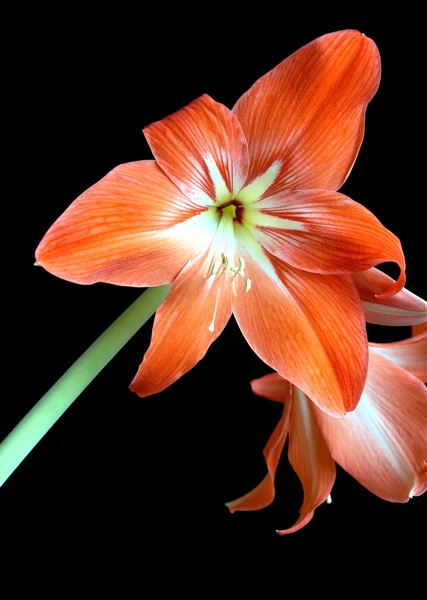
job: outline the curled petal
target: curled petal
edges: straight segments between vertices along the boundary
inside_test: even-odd
[[[254,235],[264,247],[279,258],[297,268],[323,274],[337,274],[364,271],[381,262],[395,261],[400,266],[401,275],[396,283],[391,280],[389,288],[382,296],[393,295],[401,289],[405,282],[405,261],[400,242],[396,236],[385,228],[371,212],[358,203],[339,193],[321,190],[307,190],[280,193],[257,202],[244,212],[245,221],[249,218],[254,224],[252,228]]]
[[[284,403],[284,407],[282,416],[279,422],[269,440],[263,452],[267,466],[268,472],[266,476],[258,486],[250,492],[239,498],[226,504],[231,513],[238,511],[248,511],[261,509],[266,507],[273,501],[275,494],[274,482],[277,466],[281,456],[288,432],[289,424],[289,416],[291,404],[290,384],[282,378],[276,373],[273,373],[251,382],[252,389],[256,394],[272,400]]]
[[[157,286],[172,282],[183,267],[192,256],[203,249],[212,238],[217,224],[207,212],[203,212],[184,196],[153,161],[139,161],[118,166],[74,201],[52,226],[41,241],[36,251],[37,261],[47,270],[57,276],[76,283],[89,284],[101,281],[121,285],[144,287]]]
[[[249,183],[273,169],[276,173],[269,193],[290,189],[317,189],[337,190],[345,181],[357,156],[364,134],[364,123],[366,107],[378,88],[381,68],[378,50],[373,41],[356,31],[339,31],[318,38],[297,51],[260,79],[240,98],[233,110],[242,126],[248,142],[250,160]]]
[[[419,335],[399,342],[378,344],[370,343],[368,347],[412,374],[423,382],[427,382],[427,331]]]
[[[209,275],[212,261],[210,249],[203,254],[192,259],[184,268],[175,280],[167,297],[156,313],[150,346],[130,387],[132,391],[143,397],[162,391],[187,372],[203,358],[212,342],[219,336],[230,318],[235,297],[234,287],[224,273],[218,279]]]
[[[299,518],[293,526],[277,532],[282,535],[295,532],[302,528],[312,519],[315,509],[321,504],[326,501],[330,494],[335,480],[336,472],[335,463],[327,446],[316,421],[313,405],[303,392],[293,386],[292,402],[289,431],[289,443],[288,456],[291,464],[300,479],[304,492],[304,499]]]
[[[404,288],[394,296],[385,298],[384,295],[394,285],[394,280],[376,268],[372,268],[364,272],[351,274],[357,288],[360,296],[362,300],[366,321],[373,324],[395,326],[403,326],[420,324],[426,321],[427,317],[427,303],[423,300],[405,288]]]
[[[386,500],[397,502],[406,502],[419,484],[419,474],[424,467],[427,454],[427,390],[424,384],[405,370],[381,356],[371,349],[369,356],[369,367],[367,380],[364,392],[356,409],[341,419],[332,419],[323,412],[316,409],[316,414],[320,427],[334,459],[360,483],[373,493]]]
[[[362,392],[366,376],[367,364],[367,348],[366,331],[361,304],[354,285],[348,276],[327,275],[316,275],[297,270],[280,262],[274,256],[264,257],[273,269],[269,274],[254,261],[249,254],[243,254],[247,272],[252,281],[251,290],[237,299],[234,312],[239,326],[251,347],[259,357],[283,377],[299,387],[323,410],[334,416],[341,416],[355,408]]]
[[[248,167],[248,154],[246,141],[240,125],[230,110],[207,95],[204,95],[170,116],[150,125],[144,129],[144,133],[158,164],[183,193],[199,205],[211,205],[214,201],[225,203],[240,190],[246,179]]]

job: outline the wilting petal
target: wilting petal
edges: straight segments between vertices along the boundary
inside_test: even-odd
[[[382,225],[378,219],[368,210],[340,193],[320,190],[283,192],[267,198],[244,210],[245,224],[249,220],[254,235],[264,247],[279,258],[297,268],[323,274],[336,274],[363,271],[379,263],[391,261],[398,263],[401,269],[401,275],[397,283],[392,282],[387,294],[394,294],[402,288],[405,282],[405,261],[399,239]]]
[[[246,264],[246,272],[253,282],[250,291],[239,298],[234,311],[238,323],[249,344],[259,357],[282,376],[302,389],[323,410],[334,416],[340,416],[355,408],[362,392],[367,371],[367,345],[365,325],[361,304],[354,285],[348,276],[316,275],[296,270],[279,262],[274,256],[268,255],[276,271],[269,275],[248,255],[243,254]]]
[[[356,409],[341,419],[332,419],[323,412],[316,409],[316,414],[320,427],[334,459],[347,471],[364,486],[378,496],[386,500],[398,502],[406,502],[416,486],[427,455],[427,390],[423,383],[409,373],[378,354],[374,350],[370,350],[368,376],[364,392]]]
[[[273,500],[275,495],[274,480],[277,467],[287,437],[289,425],[289,416],[291,404],[290,384],[276,373],[272,373],[251,382],[252,390],[258,395],[284,404],[283,414],[268,442],[263,453],[267,464],[268,472],[266,476],[257,487],[250,492],[239,498],[226,504],[231,513],[238,511],[248,511],[257,510],[267,507]]]
[[[405,288],[392,297],[385,298],[381,296],[389,290],[394,285],[394,280],[374,267],[364,272],[352,274],[352,277],[358,289],[362,302],[365,314],[366,321],[373,324],[395,326],[403,326],[419,324],[427,320],[427,303],[423,300]]]
[[[230,200],[232,194],[236,194],[245,182],[248,168],[248,154],[246,141],[239,123],[230,110],[207,95],[204,95],[172,115],[150,125],[144,129],[144,133],[158,164],[185,195],[200,205],[210,205],[216,200],[221,203]]]
[[[130,387],[132,391],[143,397],[162,391],[187,372],[203,358],[212,342],[219,336],[231,316],[234,299],[234,287],[224,272],[217,280],[212,276],[208,276],[212,266],[211,249],[190,261],[175,280],[167,297],[156,313],[150,346]]]
[[[200,214],[200,210],[181,193],[153,161],[139,161],[120,165],[76,199],[50,228],[36,250],[37,261],[48,271],[61,278],[81,284],[90,284],[100,281],[123,285],[147,287],[170,283],[190,258],[203,249],[213,236],[218,221],[206,211]]]
[[[335,480],[336,472],[335,462],[332,457],[316,421],[313,405],[301,390],[294,387],[293,391],[289,430],[289,443],[288,456],[291,464],[300,479],[304,492],[304,499],[299,518],[293,526],[287,529],[278,531],[279,535],[292,533],[302,528],[312,519],[315,509],[321,504],[326,501],[331,492]]]
[[[370,343],[369,346],[373,350],[412,374],[423,382],[427,382],[427,331],[417,336],[397,342],[391,343],[378,344]]]
[[[269,193],[289,189],[319,189],[338,190],[346,179],[355,160],[364,135],[364,118],[367,105],[377,90],[380,78],[380,60],[378,51],[373,41],[356,31],[342,31],[322,36],[297,51],[260,79],[239,100],[233,109],[241,124],[248,142],[250,161],[249,182],[267,172],[277,173]]]

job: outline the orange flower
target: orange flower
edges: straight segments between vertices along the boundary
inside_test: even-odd
[[[380,78],[380,58],[374,42],[354,30],[325,35],[302,48],[256,82],[231,111],[205,95],[174,114],[144,129],[156,161],[132,162],[117,167],[78,198],[47,232],[36,252],[37,261],[52,274],[83,285],[100,281],[123,285],[147,287],[173,283],[169,294],[156,314],[151,345],[130,388],[143,397],[161,391],[191,369],[201,359],[234,313],[245,338],[259,357],[310,396],[317,405],[331,415],[341,416],[356,407],[366,379],[368,353],[364,316],[356,281],[349,276],[385,261],[395,261],[401,267],[400,279],[381,290],[382,298],[390,298],[403,287],[405,263],[399,240],[363,206],[336,192],[348,177],[363,139],[365,108],[377,90]]]
[[[299,530],[311,520],[317,507],[322,503],[331,501],[331,492],[335,479],[335,461],[371,492],[388,501],[403,502],[427,491],[427,390],[423,382],[427,382],[427,333],[425,325],[423,331],[415,337],[400,342],[387,344],[369,344],[369,367],[365,388],[356,409],[340,419],[333,418],[317,408],[302,391],[274,373],[251,382],[255,394],[284,404],[283,415],[264,450],[268,473],[262,482],[251,492],[227,505],[231,511],[260,509],[269,505],[275,496],[274,477],[280,456],[289,432],[288,457],[303,486],[304,498],[299,518],[293,526],[277,533],[286,534]]]

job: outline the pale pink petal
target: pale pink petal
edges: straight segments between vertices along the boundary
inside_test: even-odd
[[[427,331],[414,337],[404,340],[398,342],[377,344],[373,343],[369,344],[370,348],[379,354],[411,373],[423,382],[427,382]]]
[[[406,502],[417,488],[420,472],[423,468],[427,455],[427,390],[424,384],[405,370],[381,356],[371,349],[369,355],[369,368],[365,389],[359,403],[354,411],[346,415],[341,419],[333,419],[322,411],[315,409],[320,427],[334,459],[366,488],[383,499],[396,502]]]

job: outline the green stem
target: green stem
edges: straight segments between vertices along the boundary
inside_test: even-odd
[[[0,445],[0,487],[66,410],[97,375],[153,314],[164,300],[170,288],[170,284],[147,290],[98,338],[39,401],[3,441]]]

